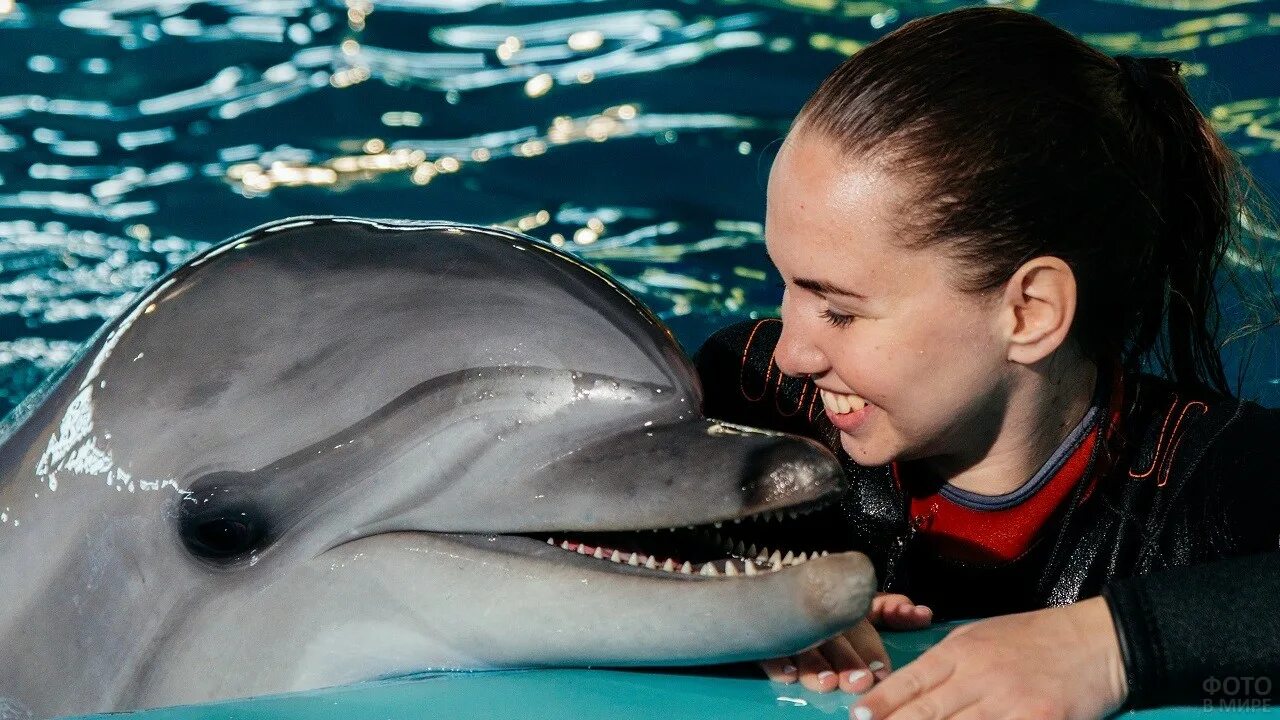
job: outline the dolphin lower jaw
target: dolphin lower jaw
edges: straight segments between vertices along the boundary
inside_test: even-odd
[[[616,565],[517,536],[488,537],[404,532],[369,536],[331,550],[254,589],[191,608],[191,624],[156,648],[148,671],[116,705],[137,708],[303,690],[426,671],[534,667],[714,664],[776,657],[798,651],[852,625],[865,615],[875,591],[874,570],[860,553],[837,553],[754,577],[705,577]],[[210,675],[205,660],[212,647],[229,658],[243,658]]]
[[[870,561],[858,552],[824,555],[753,576],[683,574],[611,562],[519,536],[440,535],[427,533],[391,533],[361,539],[328,554],[323,565],[325,574],[354,571],[364,582],[324,580],[325,587],[364,587],[358,598],[335,602],[358,618],[385,620],[389,607],[399,616],[406,635],[424,632],[405,612],[422,619],[443,654],[419,657],[395,667],[382,668],[384,673],[448,669],[581,665],[706,664],[765,658],[799,650],[852,625],[865,615],[877,585]],[[490,616],[487,609],[495,601],[505,606],[501,616]],[[453,613],[445,620],[434,607],[441,603]]]

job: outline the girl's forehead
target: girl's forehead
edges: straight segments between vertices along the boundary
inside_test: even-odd
[[[766,238],[770,253],[784,254],[798,262],[805,255],[817,253],[830,259],[865,263],[902,254],[893,242],[897,229],[892,217],[900,206],[903,193],[892,177],[872,163],[845,158],[829,143],[802,135],[788,138],[771,171],[767,197]]]

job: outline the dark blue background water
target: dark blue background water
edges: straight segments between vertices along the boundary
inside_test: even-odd
[[[0,414],[4,414],[142,288],[193,252],[260,222],[296,214],[345,214],[503,223],[563,246],[616,275],[670,323],[686,346],[694,347],[714,328],[747,315],[776,313],[777,292],[760,241],[768,152],[816,83],[847,54],[913,17],[960,6],[944,0],[887,4],[872,0],[598,1],[585,2],[452,0],[197,2],[171,0],[65,3],[0,1]],[[1016,6],[1045,16],[1112,53],[1165,54],[1184,61],[1194,96],[1266,186],[1275,188],[1280,169],[1280,1],[1122,0],[1083,2],[1020,0]],[[352,717],[471,715],[563,716],[566,707],[582,715],[695,717],[723,712],[756,718],[791,710],[845,717],[849,698],[808,694],[746,681],[561,671],[463,676],[208,709],[207,716]],[[1270,335],[1260,343],[1244,392],[1280,405],[1280,356]]]
[[[618,276],[672,325],[684,344],[694,348],[713,328],[748,315],[776,313],[777,291],[764,256],[760,233],[770,147],[818,81],[848,53],[913,17],[960,6],[946,1],[761,0],[656,2],[523,0],[498,4],[479,0],[187,2],[168,0],[65,3],[0,1],[0,415],[7,411],[143,286],[202,247],[264,221],[303,212],[505,223],[561,245]],[[1274,188],[1280,173],[1280,3],[1215,0],[1116,0],[1084,3],[1020,0],[1016,6],[1043,15],[1112,53],[1163,54],[1184,60],[1194,95],[1265,185]],[[1280,404],[1280,356],[1265,336],[1244,391],[1270,404]]]

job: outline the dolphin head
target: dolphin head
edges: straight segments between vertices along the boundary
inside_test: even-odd
[[[260,227],[201,254],[166,277],[91,341],[70,367],[10,420],[0,453],[4,499],[28,519],[0,554],[0,572],[33,579],[25,592],[9,597],[0,637],[38,657],[84,666],[72,681],[34,663],[0,690],[39,711],[115,710],[309,688],[420,670],[563,665],[695,664],[774,656],[807,647],[862,617],[875,587],[869,562],[858,553],[798,554],[775,529],[781,520],[829,507],[839,495],[840,468],[832,455],[812,441],[705,419],[696,374],[667,329],[619,285],[583,263],[515,232],[454,224],[300,217]],[[93,649],[70,658],[42,646],[61,641]],[[771,546],[749,546],[772,526]]]

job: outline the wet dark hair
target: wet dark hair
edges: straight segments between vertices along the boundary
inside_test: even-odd
[[[801,110],[797,126],[832,139],[846,155],[867,160],[894,174],[907,173],[915,192],[895,220],[903,248],[939,248],[958,261],[957,289],[979,293],[1001,287],[1023,263],[1037,256],[1058,256],[1071,267],[1079,289],[1071,337],[1094,362],[1119,362],[1135,372],[1154,359],[1166,377],[1230,394],[1217,341],[1220,311],[1215,281],[1226,255],[1231,262],[1257,263],[1264,255],[1241,241],[1239,218],[1254,183],[1195,106],[1179,74],[1179,63],[1164,58],[1109,57],[1040,17],[1004,8],[976,7],[914,20],[856,53],[829,75]]]

